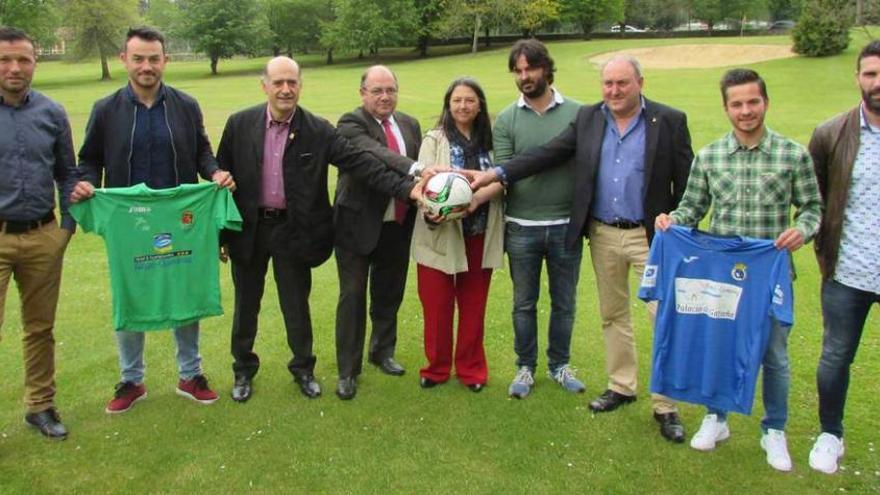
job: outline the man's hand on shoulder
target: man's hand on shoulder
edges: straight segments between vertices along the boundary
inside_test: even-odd
[[[71,194],[70,199],[70,203],[77,203],[86,200],[90,198],[94,195],[94,186],[90,182],[86,181],[79,181],[75,186]]]

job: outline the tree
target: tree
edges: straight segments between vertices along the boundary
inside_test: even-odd
[[[624,19],[625,7],[624,0],[561,0],[561,12],[563,20],[575,23],[580,27],[585,38],[589,38],[591,33],[597,24],[608,21],[615,22],[622,22]]]
[[[57,39],[56,31],[60,23],[60,16],[56,0],[0,0],[0,25],[13,26],[26,32],[39,45],[50,45]]]
[[[379,48],[385,46],[397,46],[415,31],[415,23],[416,14],[413,3],[409,0],[333,0],[334,22],[322,22],[321,45],[330,50],[357,51],[362,58],[365,49],[376,55]]]
[[[523,6],[519,16],[519,21],[518,23],[524,37],[530,37],[542,27],[552,22],[559,20],[560,16],[560,0],[523,0]]]
[[[802,0],[767,0],[767,8],[769,12],[771,21],[796,19],[800,16],[802,8]]]
[[[429,43],[431,38],[437,33],[439,24],[442,19],[444,11],[444,0],[414,0],[415,18],[415,33],[417,37],[417,48],[420,57],[426,57]]]
[[[321,21],[330,21],[332,14],[332,3],[328,0],[264,0],[263,7],[270,36],[273,53],[277,56],[283,52],[292,57],[294,50],[305,51],[319,44],[321,32]]]
[[[219,59],[230,58],[236,54],[252,54],[259,40],[266,38],[267,29],[263,21],[257,0],[179,0],[186,24],[185,33],[194,43],[195,50],[207,54],[210,60],[211,74],[216,76]]]
[[[111,80],[108,59],[121,51],[123,39],[127,29],[139,23],[138,14],[139,0],[68,0],[66,6],[66,22],[74,31],[74,56],[79,59],[98,54],[101,60],[102,80]]]
[[[184,30],[182,16],[182,12],[177,1],[173,0],[140,0],[144,3],[142,7],[145,19],[147,24],[159,30],[168,38],[175,38],[180,36]]]
[[[801,54],[814,57],[832,55],[842,52],[849,44],[849,30],[852,25],[852,15],[848,0],[811,0],[804,6],[801,16],[792,33],[794,44],[794,51]]]

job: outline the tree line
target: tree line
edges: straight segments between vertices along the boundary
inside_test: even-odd
[[[149,24],[163,31],[171,43],[184,43],[191,50],[205,55],[210,61],[211,73],[217,74],[219,61],[237,55],[324,53],[329,64],[338,53],[374,54],[384,47],[413,47],[421,57],[427,55],[432,42],[453,38],[470,38],[473,52],[481,39],[488,41],[493,34],[517,34],[527,37],[542,32],[581,32],[586,39],[598,27],[615,25],[660,30],[698,23],[710,30],[722,25],[737,30],[756,19],[766,20],[797,19],[814,4],[829,3],[829,0],[0,0],[0,25],[12,25],[28,31],[39,44],[48,46],[63,37],[71,44],[74,58],[100,57],[103,79],[110,79],[108,59],[118,53],[125,30],[134,25]],[[837,13],[840,5],[870,20],[880,20],[878,1],[862,0],[833,0]]]

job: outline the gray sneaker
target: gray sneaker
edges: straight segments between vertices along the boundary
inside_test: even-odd
[[[519,368],[509,388],[509,396],[520,399],[526,398],[529,394],[531,389],[534,384],[534,379],[532,370],[527,365]]]
[[[567,391],[575,393],[584,393],[586,389],[585,385],[575,377],[573,368],[566,364],[561,366],[554,371],[550,373],[550,377],[558,383]]]

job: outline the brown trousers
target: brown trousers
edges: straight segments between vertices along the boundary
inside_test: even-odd
[[[22,335],[25,370],[25,403],[29,412],[36,413],[54,406],[55,385],[54,342],[53,331],[61,277],[63,255],[69,236],[55,221],[24,233],[8,233],[0,230],[0,328],[3,323],[7,290],[10,276],[14,276],[20,295],[23,330]]]
[[[637,353],[630,313],[630,282],[631,268],[637,278],[641,279],[649,251],[644,228],[620,229],[591,220],[589,227],[589,245],[596,278],[599,302],[606,347],[606,367],[609,377],[608,388],[623,395],[635,395],[637,387]],[[666,397],[658,394],[652,394],[653,410],[661,414],[676,411],[676,404]],[[656,302],[646,304],[652,327],[656,309]]]

